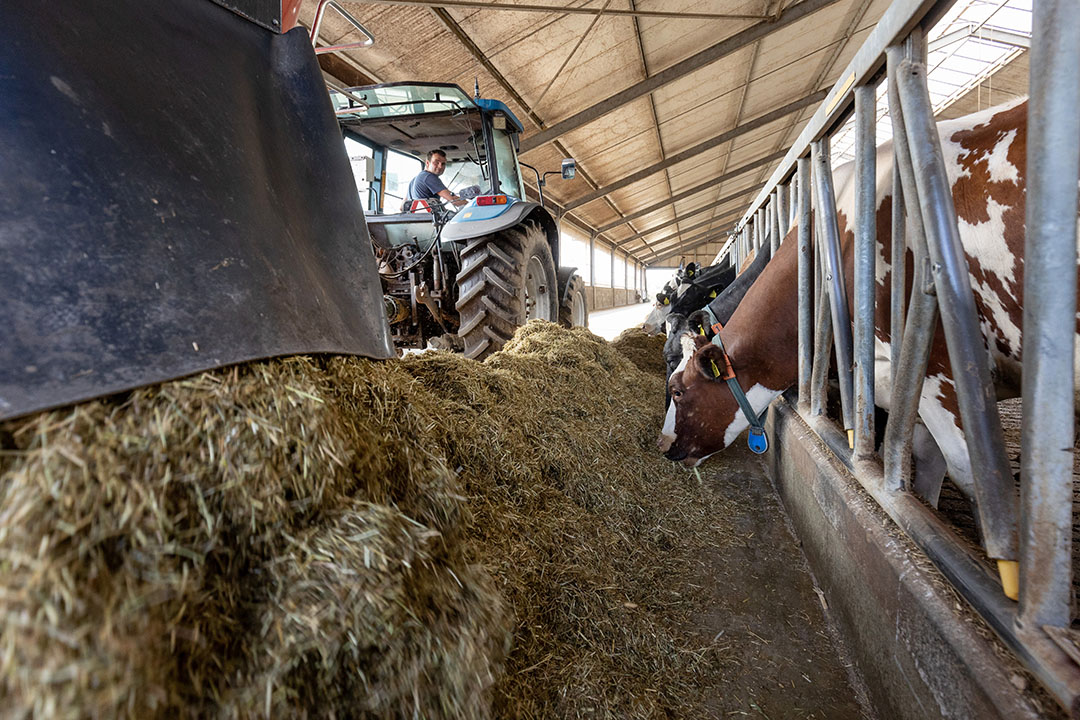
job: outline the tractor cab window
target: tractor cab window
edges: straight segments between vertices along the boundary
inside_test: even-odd
[[[508,194],[523,200],[525,197],[516,152],[513,146],[511,134],[505,131],[495,130],[493,134],[496,154],[497,170],[497,175],[500,186],[497,192]]]
[[[376,191],[373,184],[374,176],[374,151],[372,147],[346,134],[344,140],[346,149],[356,186],[359,193],[361,202],[365,209],[373,209],[378,207],[377,200],[373,202]]]
[[[382,204],[383,211],[393,213],[398,212],[407,194],[410,182],[416,177],[423,168],[423,164],[419,159],[394,150],[388,150],[386,161],[385,180]]]
[[[456,193],[469,186],[477,186],[485,193],[489,192],[489,181],[485,166],[481,164],[483,155],[480,160],[472,153],[461,155],[448,151],[448,160],[446,168],[441,178],[446,187]]]

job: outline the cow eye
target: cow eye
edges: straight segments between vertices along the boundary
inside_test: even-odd
[[[675,390],[673,391],[672,392],[672,397],[678,399],[676,398],[680,398],[683,393],[682,392],[682,391]]]

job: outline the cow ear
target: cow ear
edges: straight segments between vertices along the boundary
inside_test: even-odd
[[[706,342],[705,346],[699,346],[699,349],[694,358],[695,365],[699,372],[706,378],[712,380],[718,380],[722,379],[725,365],[723,353],[716,345]]]
[[[705,312],[698,310],[690,314],[687,319],[689,328],[694,332],[699,334],[703,334],[701,331],[709,328],[708,319]]]

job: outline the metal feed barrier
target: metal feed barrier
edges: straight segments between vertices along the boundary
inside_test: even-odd
[[[1028,135],[1024,313],[1023,425],[1021,439],[1021,493],[1017,496],[1006,453],[986,355],[927,88],[925,27],[930,27],[953,3],[901,0],[892,4],[732,233],[717,259],[729,254],[738,267],[752,251],[775,253],[789,227],[798,227],[798,412],[886,513],[912,539],[1066,710],[1080,713],[1080,649],[1070,629],[1074,420],[1073,363],[1076,308],[1076,227],[1080,162],[1080,86],[1074,71],[1080,64],[1080,4],[1067,0],[1042,0],[1034,5]],[[973,477],[985,555],[999,565],[997,578],[913,492],[912,445],[921,388],[939,315],[946,338],[954,377]],[[875,175],[875,86],[885,76],[894,138],[891,281],[892,383],[891,410],[880,457],[874,446]],[[853,112],[856,126],[854,304],[849,315],[837,227],[828,135]],[[828,371],[833,352],[838,360],[842,429],[825,416]],[[911,296],[905,312],[905,234],[915,259]],[[819,243],[811,244],[811,207]]]

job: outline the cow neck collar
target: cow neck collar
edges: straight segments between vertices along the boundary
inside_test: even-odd
[[[724,379],[750,426],[748,438],[748,444],[751,450],[758,454],[764,453],[768,447],[768,441],[764,429],[763,422],[768,410],[767,406],[760,417],[755,413],[735,373],[729,356],[724,346],[720,332],[724,328],[710,308],[706,306],[706,310],[712,324],[713,337],[710,342],[718,347],[722,355],[724,366],[724,371],[717,367],[716,363],[710,360],[710,364],[715,378]]]

